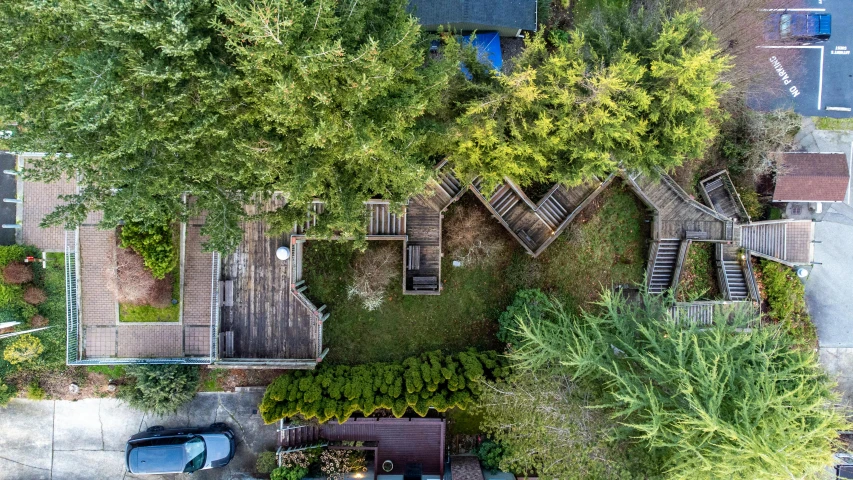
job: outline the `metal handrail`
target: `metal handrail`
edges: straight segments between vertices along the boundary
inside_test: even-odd
[[[66,364],[70,365],[74,364],[80,360],[79,343],[79,311],[77,299],[77,274],[76,270],[77,264],[76,254],[77,246],[77,230],[65,230],[65,271],[66,311]]]

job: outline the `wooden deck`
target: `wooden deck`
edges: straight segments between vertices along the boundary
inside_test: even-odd
[[[727,225],[727,219],[716,212],[690,198],[670,179],[663,174],[660,179],[654,179],[645,175],[628,176],[628,185],[632,187],[644,201],[651,204],[652,208],[657,211],[657,224],[655,230],[657,237],[653,240],[670,239],[682,239],[687,237],[689,232],[702,232],[705,236],[704,241],[731,241],[731,230]]]
[[[243,226],[243,240],[235,252],[222,258],[221,280],[233,280],[233,307],[221,307],[220,332],[234,332],[234,359],[316,359],[319,343],[316,320],[311,311],[291,293],[290,262],[276,259],[275,252],[278,247],[290,245],[288,236],[268,237],[264,222],[245,222]]]
[[[404,292],[410,294],[440,294],[441,276],[441,214],[426,198],[416,197],[410,200],[406,219],[408,239],[406,246],[418,246],[420,250],[420,269],[407,270],[407,258],[404,258],[403,266],[404,270]],[[439,288],[432,290],[413,290],[414,277],[435,277]],[[403,255],[407,255],[405,248]]]
[[[738,194],[726,170],[721,171],[700,181],[700,192],[707,203],[717,212],[728,218],[732,218],[740,223],[748,223],[750,218],[744,207]]]
[[[350,441],[377,442],[379,465],[385,460],[392,460],[394,467],[390,475],[404,475],[407,463],[421,464],[423,473],[427,475],[442,475],[444,471],[444,454],[445,420],[436,418],[352,418],[341,424],[333,420],[320,425],[320,436],[327,441]]]

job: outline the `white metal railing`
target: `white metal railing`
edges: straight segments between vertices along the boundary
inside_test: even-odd
[[[65,230],[65,271],[66,311],[66,331],[67,335],[66,344],[66,363],[70,365],[80,361],[79,340],[79,311],[77,299],[77,230]]]
[[[211,300],[211,320],[210,327],[211,331],[210,348],[210,362],[212,363],[218,359],[218,335],[220,318],[219,282],[221,265],[220,260],[220,254],[217,252],[213,252],[212,257]]]

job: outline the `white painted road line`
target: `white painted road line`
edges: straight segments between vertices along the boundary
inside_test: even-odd
[[[826,107],[826,110],[829,111],[835,111],[850,112],[851,110],[851,108],[847,107]]]
[[[821,53],[820,65],[819,78],[819,85],[817,106],[818,110],[821,110],[822,102],[822,88],[823,78],[824,56],[824,46],[759,46],[755,48],[778,49],[820,49]]]
[[[759,9],[759,11],[771,12],[802,11],[826,12],[826,8],[788,8],[786,9]]]

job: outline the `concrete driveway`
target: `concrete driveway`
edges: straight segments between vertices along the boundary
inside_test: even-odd
[[[256,409],[262,395],[261,391],[237,393],[201,393],[191,402],[173,415],[162,417],[150,416],[137,411],[114,399],[88,399],[76,401],[34,401],[14,399],[5,409],[0,409],[0,479],[28,480],[45,479],[80,480],[99,479],[247,479],[252,477],[257,454],[267,450],[274,450],[276,445],[276,425],[265,425]],[[228,467],[196,473],[192,475],[145,476],[137,477],[126,472],[124,465],[124,444],[130,436],[151,426],[205,426],[215,422],[224,422],[234,430],[238,440],[237,455]]]
[[[805,285],[808,310],[817,328],[821,362],[830,373],[836,376],[845,402],[853,406],[853,206],[853,193],[849,189],[845,202],[837,204],[824,204],[824,212],[816,216],[815,233],[814,257],[816,263]],[[803,127],[796,138],[804,150],[811,152],[843,152],[847,154],[849,163],[853,161],[853,132],[827,131],[815,130],[810,119],[804,119]]]

